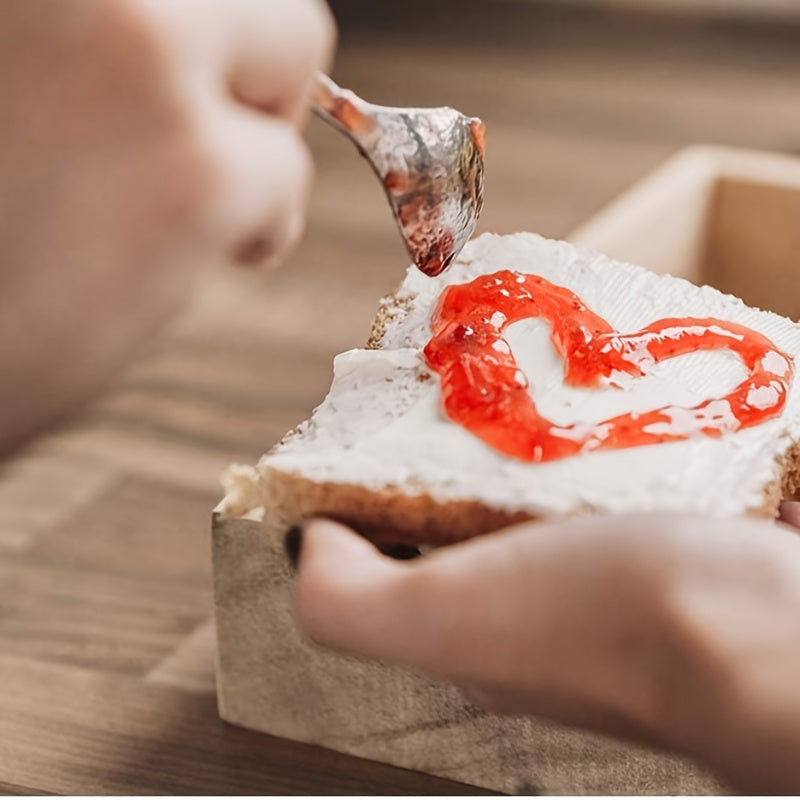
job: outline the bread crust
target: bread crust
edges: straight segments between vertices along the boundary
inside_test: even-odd
[[[300,475],[269,468],[263,476],[266,483],[270,513],[278,513],[287,528],[313,516],[323,516],[346,524],[380,546],[405,545],[415,547],[428,545],[441,546],[455,543],[517,523],[537,519],[533,514],[490,507],[477,500],[439,501],[424,492],[412,495],[394,488],[375,490],[352,484],[313,481]]]
[[[800,488],[800,442],[795,442],[780,462],[782,473],[779,480],[776,480],[774,484],[765,491],[764,504],[764,515],[777,516],[780,503],[784,500],[794,498]]]
[[[278,515],[286,529],[312,517],[325,517],[349,526],[385,550],[400,545],[408,547],[446,546],[523,522],[537,522],[544,518],[527,512],[491,507],[478,500],[439,501],[426,492],[412,494],[390,487],[376,490],[353,484],[314,481],[297,474],[269,468],[262,477],[266,481],[269,513]],[[749,509],[750,516],[762,518],[776,518],[781,500],[792,497],[800,488],[800,443],[796,443],[783,461],[781,474],[765,489],[763,506]]]
[[[377,490],[354,484],[314,481],[299,474],[268,467],[261,476],[266,489],[268,513],[277,515],[285,529],[314,517],[325,517],[349,526],[384,550],[399,546],[409,547],[446,546],[523,522],[539,522],[544,518],[528,512],[492,507],[478,500],[439,501],[423,490],[414,495],[391,486]],[[781,501],[794,497],[800,488],[800,442],[797,442],[780,462],[780,470],[774,481],[764,489],[763,506],[747,509],[750,516],[761,518],[776,518]]]
[[[413,303],[413,297],[407,295],[403,296],[397,290],[384,296],[379,300],[378,309],[372,323],[370,333],[367,341],[366,348],[372,350],[381,349],[383,340],[388,326],[397,319],[408,313]]]

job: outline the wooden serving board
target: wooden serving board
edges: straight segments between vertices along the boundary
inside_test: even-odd
[[[229,722],[285,738],[322,745],[333,750],[499,792],[514,794],[690,794],[720,794],[721,783],[686,759],[529,717],[509,718],[489,714],[469,704],[455,687],[402,669],[324,651],[301,637],[289,612],[292,575],[282,544],[287,521],[280,513],[268,512],[263,523],[244,519],[215,519],[213,534],[216,611],[218,634],[218,685],[220,713]]]

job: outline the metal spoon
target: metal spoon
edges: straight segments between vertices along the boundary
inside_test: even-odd
[[[313,100],[314,111],[323,119],[348,136],[368,161],[382,182],[409,253],[417,267],[429,276],[440,274],[461,250],[473,233],[482,204],[485,138],[485,128],[480,119],[467,117],[454,109],[445,107],[425,109],[384,107],[366,102],[350,91],[342,89],[327,76],[319,74]]]

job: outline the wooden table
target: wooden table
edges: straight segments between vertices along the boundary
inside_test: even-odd
[[[215,715],[208,528],[210,510],[219,498],[218,475],[231,461],[253,462],[288,428],[306,416],[327,390],[333,353],[363,343],[377,298],[399,281],[406,259],[377,182],[346,142],[314,122],[308,132],[319,170],[306,240],[281,271],[266,275],[230,270],[207,281],[182,317],[122,376],[111,392],[80,417],[5,462],[0,472],[0,791],[12,793],[444,793],[463,790],[454,784],[225,726]],[[614,18],[496,3],[440,8],[430,30],[413,36],[421,8],[402,4],[406,18],[380,4],[367,5],[358,24],[355,2],[340,3],[344,27],[335,77],[368,97],[398,104],[450,104],[483,117],[489,129],[486,205],[481,229],[505,232],[524,229],[560,236],[683,144],[704,141],[792,151],[800,150],[800,37],[797,30]]]

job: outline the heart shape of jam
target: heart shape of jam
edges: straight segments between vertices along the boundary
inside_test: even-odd
[[[447,416],[502,453],[527,461],[544,462],[595,450],[634,447],[682,440],[699,435],[717,437],[764,422],[782,413],[794,371],[793,361],[763,335],[742,325],[711,318],[663,318],[634,333],[619,333],[570,291],[535,275],[505,270],[479,277],[469,283],[449,286],[442,293],[432,320],[433,335],[423,351],[427,363],[440,376],[443,402]],[[616,372],[640,377],[656,362],[701,350],[728,349],[741,357],[749,376],[724,397],[708,399],[691,408],[671,405],[640,413],[626,413],[595,424],[557,425],[540,415],[528,391],[528,383],[502,334],[507,325],[529,317],[539,317],[551,323],[550,341],[565,363],[564,381],[575,387],[599,387],[610,384]]]

